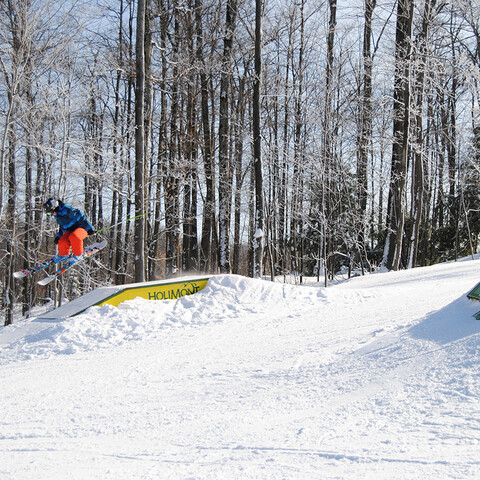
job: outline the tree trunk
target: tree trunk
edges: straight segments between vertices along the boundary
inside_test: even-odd
[[[232,50],[237,14],[237,0],[228,0],[227,4],[225,28],[224,45],[222,60],[222,71],[220,85],[219,116],[219,222],[219,267],[221,273],[231,273],[230,256],[230,227],[232,192],[231,153],[229,150],[229,109],[231,82],[232,58]]]
[[[15,259],[16,251],[15,247],[16,231],[16,218],[15,214],[17,190],[15,153],[16,139],[13,129],[11,128],[8,135],[8,149],[9,169],[8,196],[6,212],[6,233],[7,237],[6,246],[6,266],[7,264],[5,283],[5,325],[13,324],[13,315],[15,299],[15,294],[14,290],[15,286],[13,279],[13,273],[15,270]]]
[[[262,10],[263,4],[262,0],[256,0],[256,16],[255,39],[255,76],[253,98],[253,143],[255,182],[255,225],[252,242],[253,244],[253,278],[261,278],[263,271],[264,228],[263,180],[263,172],[261,152],[261,136],[260,113],[261,101],[260,94],[262,75],[262,64],[261,60],[262,44]]]
[[[396,36],[394,96],[393,117],[394,115],[392,158],[389,198],[389,207],[388,230],[384,253],[383,264],[390,270],[398,270],[401,264],[404,229],[405,211],[405,194],[407,167],[407,159],[409,143],[409,118],[410,88],[409,84],[410,68],[409,64],[411,49],[410,44],[413,20],[413,12],[414,0],[398,0]]]
[[[408,268],[416,267],[417,259],[418,247],[420,235],[420,228],[424,211],[425,179],[424,180],[425,160],[423,130],[424,87],[425,81],[425,74],[427,62],[427,46],[429,27],[432,20],[432,12],[435,6],[436,0],[426,0],[423,14],[422,29],[417,38],[416,42],[418,59],[414,82],[415,106],[416,115],[413,120],[414,143],[416,147],[413,157],[412,208],[412,231],[410,239],[408,262]]]
[[[359,224],[358,242],[361,249],[365,248],[365,241],[367,217],[368,181],[367,173],[368,163],[372,148],[372,64],[373,62],[371,48],[372,26],[372,17],[376,4],[376,0],[365,0],[365,19],[363,41],[363,91],[360,95],[360,130],[358,144],[358,158],[357,169],[358,191],[358,205],[357,209],[360,225]]]
[[[294,89],[296,86],[294,117],[295,121],[294,136],[294,142],[293,165],[291,223],[290,222],[291,240],[292,270],[297,273],[301,271],[301,255],[303,236],[303,207],[302,209],[303,185],[304,153],[301,146],[302,142],[303,126],[302,112],[303,92],[304,48],[304,29],[305,25],[304,18],[304,9],[305,1],[302,0],[300,8],[300,40],[297,71],[294,77]]]
[[[332,228],[330,224],[332,220],[335,201],[334,200],[335,183],[336,181],[334,177],[336,168],[334,164],[333,139],[333,77],[334,55],[334,43],[336,27],[337,0],[329,0],[330,11],[329,24],[327,35],[327,55],[326,76],[325,99],[324,125],[323,152],[323,172],[325,180],[322,186],[321,228],[323,264],[325,271],[325,286],[327,286],[329,262],[329,253],[333,247],[333,239]]]
[[[201,8],[202,4],[200,0],[195,0],[196,41],[197,41],[196,57],[200,67],[201,120],[203,135],[203,143],[202,147],[205,178],[205,198],[203,208],[203,212],[200,254],[200,270],[206,272],[216,267],[216,252],[218,246],[215,241],[216,235],[216,230],[215,207],[216,202],[215,195],[215,177],[213,159],[213,147],[211,135],[209,108],[209,90],[207,76],[205,72],[206,68],[203,49],[204,47]]]
[[[183,234],[183,269],[187,271],[197,270],[198,266],[197,216],[197,148],[198,142],[196,128],[195,71],[192,68],[188,76],[186,99],[186,120],[185,159],[186,166],[185,171],[184,193]],[[188,64],[194,64],[196,55],[194,48],[194,13],[193,1],[190,1],[192,7],[186,13],[186,36],[188,60]]]
[[[233,274],[240,274],[241,226],[242,189],[244,176],[243,167],[243,155],[244,141],[243,143],[245,124],[245,114],[247,102],[245,92],[245,87],[247,72],[245,71],[244,75],[240,78],[238,88],[238,98],[236,108],[234,135],[235,145],[235,183],[234,206],[234,244],[232,270]]]
[[[145,212],[145,200],[144,196],[145,182],[145,148],[144,125],[144,104],[145,82],[145,24],[146,0],[138,0],[137,22],[136,45],[136,79],[135,112],[135,207],[135,216],[142,215],[135,221],[135,282],[141,282],[145,281],[145,240],[144,236],[145,226],[145,221],[143,216]]]
[[[176,6],[174,9],[174,30],[172,50],[172,58],[173,62],[171,96],[170,121],[170,133],[168,153],[168,163],[164,178],[165,184],[164,188],[165,196],[166,257],[166,272],[167,276],[171,276],[177,273],[180,266],[179,263],[179,218],[180,214],[179,195],[179,178],[180,174],[179,155],[179,142],[180,144],[178,123],[179,119],[179,69],[178,65],[180,37],[180,7]]]

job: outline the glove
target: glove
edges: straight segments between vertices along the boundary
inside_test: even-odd
[[[90,235],[91,235],[95,234],[95,230],[93,229],[89,229],[88,231],[87,229],[87,234]]]

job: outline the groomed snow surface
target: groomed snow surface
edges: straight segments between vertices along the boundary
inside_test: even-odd
[[[354,278],[326,289],[313,282],[304,287],[231,276],[214,276],[200,293],[174,301],[131,300],[117,307],[94,307],[76,317],[54,321],[26,320],[0,330],[0,480],[239,479],[445,479],[480,478],[480,323],[471,316],[480,309],[480,303],[467,300],[466,295],[480,280],[480,261],[467,261]]]

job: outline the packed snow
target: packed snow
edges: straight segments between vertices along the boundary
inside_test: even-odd
[[[354,278],[325,288],[313,281],[305,285],[288,285],[230,275],[213,276],[205,289],[194,295],[171,301],[130,300],[118,306],[92,307],[79,316],[57,320],[28,319],[0,329],[0,480],[206,479],[445,479],[480,478],[480,322],[473,317],[480,305],[465,296],[480,280],[480,261],[466,260],[459,262]]]

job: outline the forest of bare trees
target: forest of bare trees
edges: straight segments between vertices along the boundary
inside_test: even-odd
[[[192,272],[233,273],[255,276],[316,276],[326,283],[341,269],[363,273],[380,268],[395,270],[451,260],[477,252],[480,229],[480,7],[478,0],[136,0],[3,0],[0,4],[0,280],[4,324],[12,323],[14,306],[26,315],[35,304],[72,297],[97,286],[167,278]],[[14,281],[11,273],[53,256],[56,224],[42,214],[42,203],[51,195],[85,211],[98,232],[86,242],[107,238],[109,248],[42,291],[33,280]]]

